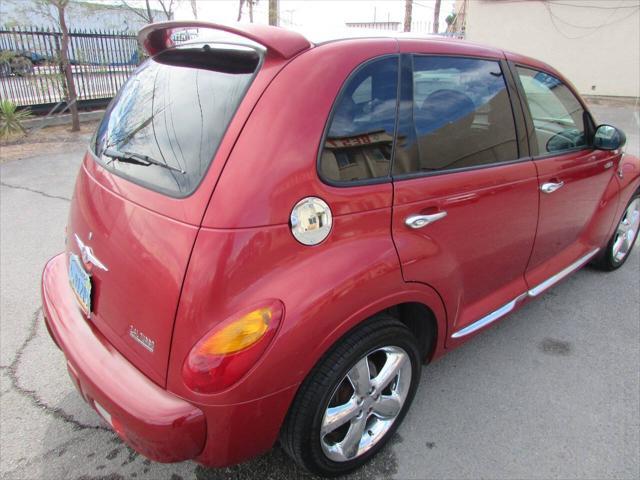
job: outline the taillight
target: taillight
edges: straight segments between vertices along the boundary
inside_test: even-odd
[[[284,309],[280,301],[272,300],[221,323],[209,332],[192,348],[183,365],[182,373],[187,386],[194,391],[201,393],[211,393],[223,390],[239,380],[255,363],[266,349],[276,332],[283,315]]]

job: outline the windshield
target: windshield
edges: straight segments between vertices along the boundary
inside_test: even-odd
[[[221,60],[237,59],[239,55],[247,56],[246,51],[232,49],[215,51],[207,47],[198,51],[198,62],[188,60],[188,52],[182,51],[170,62],[166,58],[150,59],[142,64],[123,86],[108,108],[96,133],[94,151],[100,163],[111,171],[153,189],[173,196],[182,197],[193,192],[202,179],[214,156],[222,137],[250,83],[258,63],[256,53],[247,68],[208,68]],[[106,155],[111,151],[125,152],[137,158],[147,158],[151,161],[126,161],[122,156]],[[203,51],[212,58],[208,65],[201,61]],[[193,68],[184,64],[202,66],[205,68]]]

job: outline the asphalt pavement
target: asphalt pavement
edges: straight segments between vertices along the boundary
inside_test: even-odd
[[[608,275],[586,267],[503,321],[423,370],[421,384],[410,412],[388,448],[350,478],[449,479],[493,478],[640,479],[640,248],[636,248],[625,267]],[[85,147],[81,141],[61,151],[45,151],[33,157],[5,162],[0,165],[0,476],[4,479],[228,479],[233,478],[290,479],[304,477],[278,446],[260,458],[228,469],[206,469],[192,462],[168,465],[151,462],[127,448],[80,398],[67,375],[64,358],[49,338],[42,321],[39,285],[41,270],[47,259],[63,249],[64,231],[74,180]],[[628,151],[637,155],[640,143],[637,105],[597,101],[593,108],[598,121],[620,126],[628,133]]]

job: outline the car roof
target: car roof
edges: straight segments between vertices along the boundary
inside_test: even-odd
[[[400,40],[410,40],[427,41],[474,46],[481,46],[495,51],[496,55],[501,56],[502,50],[484,45],[471,42],[452,36],[444,34],[423,34],[415,32],[403,32],[375,29],[355,28],[321,29],[305,28],[303,29],[292,29],[302,35],[315,45],[320,45],[325,43],[358,39],[385,38]]]
[[[458,51],[464,51],[467,46],[469,50],[461,54],[471,55],[480,50],[483,54],[497,58],[507,58],[515,63],[542,69],[559,77],[566,82],[563,76],[554,68],[550,65],[537,59],[528,56],[480,43],[470,41],[451,36],[436,34],[421,34],[413,32],[402,32],[372,29],[359,29],[347,28],[343,29],[331,30],[323,29],[319,30],[307,29],[296,30],[316,46],[328,43],[341,42],[346,42],[350,40],[384,38],[394,39],[401,42],[412,41],[422,41],[443,46],[443,51],[448,50],[447,46],[456,46]]]
[[[565,80],[554,68],[543,62],[526,56],[493,47],[443,35],[418,34],[414,32],[402,32],[373,29],[337,28],[333,29],[324,27],[320,28],[289,29],[259,24],[242,24],[226,25],[209,22],[188,20],[190,21],[177,21],[159,22],[142,27],[138,35],[139,42],[152,55],[170,46],[171,33],[177,30],[202,29],[239,37],[251,45],[263,47],[272,54],[283,59],[289,59],[303,52],[328,43],[344,42],[346,47],[349,41],[367,39],[394,39],[402,43],[407,42],[422,41],[441,46],[445,52],[453,47],[460,54],[473,54],[480,51],[485,55],[497,58],[506,58],[515,62],[543,69]],[[468,46],[468,52],[464,51]]]
[[[327,28],[284,29],[284,28],[255,24],[243,24],[227,25],[201,21],[169,21],[151,24],[142,28],[138,35],[139,42],[152,54],[162,49],[171,46],[167,42],[173,32],[178,30],[201,29],[226,33],[241,37],[245,40],[261,45],[273,53],[283,58],[290,58],[304,51],[326,43],[363,39],[384,38],[402,40],[413,40],[449,43],[461,45],[480,46],[471,42],[439,35],[423,35],[412,32],[400,32],[384,30],[370,29],[339,28],[335,29]],[[486,50],[490,50],[497,56],[503,57],[503,52],[499,49],[481,45]]]

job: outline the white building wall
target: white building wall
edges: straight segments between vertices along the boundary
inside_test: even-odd
[[[467,0],[466,11],[466,38],[471,41],[483,43],[530,56],[542,60],[556,68],[570,80],[582,94],[593,95],[640,97],[640,0]]]

